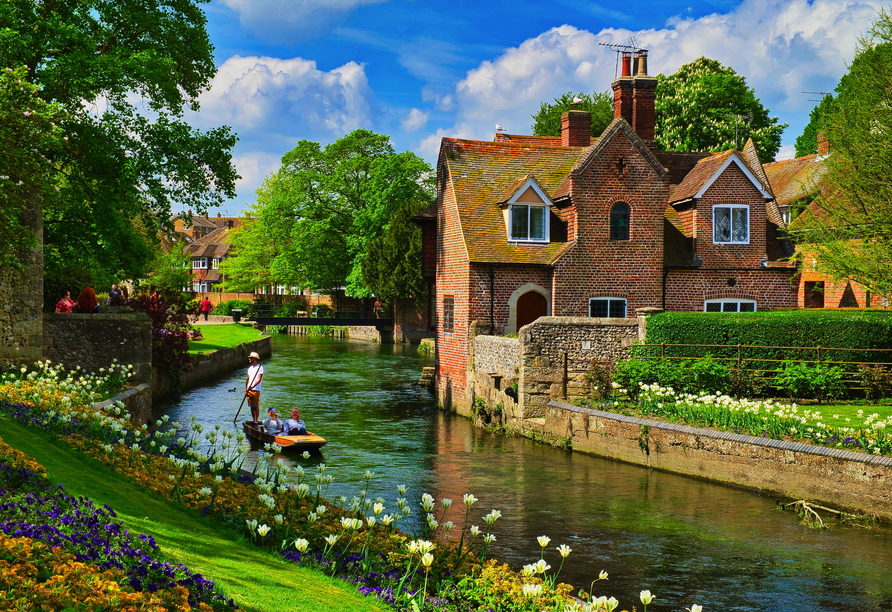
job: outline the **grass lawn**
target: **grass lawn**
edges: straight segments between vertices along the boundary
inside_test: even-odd
[[[13,447],[31,456],[46,468],[51,482],[64,485],[70,495],[89,497],[99,506],[106,504],[112,507],[131,533],[146,533],[153,536],[165,554],[215,582],[222,592],[245,610],[263,612],[337,610],[348,612],[380,612],[390,609],[360,595],[355,589],[320,573],[302,568],[253,546],[240,535],[215,525],[194,512],[164,501],[151,492],[93,460],[67,448],[64,444],[39,435],[5,416],[0,416],[0,436]]]
[[[859,423],[871,415],[876,414],[880,420],[886,420],[892,417],[892,404],[886,403],[875,404],[865,403],[859,404],[830,404],[820,405],[814,404],[802,407],[814,412],[819,412],[821,416],[813,415],[808,420],[815,423],[819,421],[828,425],[844,427]]]
[[[225,348],[230,348],[242,343],[256,340],[268,334],[263,333],[253,328],[252,324],[233,323],[221,325],[206,325],[200,327],[204,339],[197,341],[189,340],[189,354],[195,355],[202,354]]]

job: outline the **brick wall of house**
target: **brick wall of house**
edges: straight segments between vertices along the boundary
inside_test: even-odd
[[[622,132],[618,132],[600,156],[591,162],[583,174],[572,177],[571,196],[578,209],[578,227],[577,244],[556,265],[554,273],[552,315],[557,316],[588,316],[588,298],[597,297],[626,298],[628,315],[633,316],[636,308],[659,306],[661,298],[663,223],[664,212],[668,196],[668,186]],[[610,212],[613,205],[621,200],[631,207],[630,241],[610,241]],[[621,158],[623,162],[621,168],[617,165]]]
[[[456,206],[454,193],[445,164],[441,163],[438,169],[438,218],[437,255],[436,320],[442,322],[444,297],[451,296],[454,301],[453,327],[451,331],[444,330],[441,323],[437,324],[436,347],[436,388],[438,401],[443,408],[461,411],[469,410],[470,402],[467,378],[469,344],[469,325],[472,320],[469,305],[469,268]]]
[[[704,268],[758,268],[761,260],[766,259],[766,214],[765,203],[760,193],[739,167],[735,163],[731,163],[697,202],[693,217],[693,235],[695,239],[695,251],[702,259]],[[713,206],[725,204],[749,205],[749,244],[714,244],[713,239]]]
[[[736,298],[756,301],[758,310],[796,306],[796,286],[793,277],[795,270],[771,268],[762,268],[750,270],[673,270],[668,272],[666,283],[667,288],[665,309],[671,311],[703,311],[705,299]]]
[[[471,313],[471,320],[478,320],[492,325],[491,334],[503,335],[511,322],[511,332],[516,332],[515,320],[511,318],[509,302],[516,291],[528,284],[537,285],[549,293],[548,299],[551,300],[552,271],[546,268],[529,266],[493,266],[491,278],[489,265],[472,265],[470,269],[471,297],[470,305]],[[491,293],[494,297],[491,305],[490,298]],[[494,315],[490,317],[490,305]]]

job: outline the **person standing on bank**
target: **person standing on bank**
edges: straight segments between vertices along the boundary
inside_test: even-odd
[[[203,315],[205,321],[208,321],[208,315],[213,310],[213,306],[208,296],[205,296],[203,300],[201,301],[200,306],[200,311]]]
[[[249,365],[247,373],[245,392],[245,396],[252,415],[252,421],[259,422],[259,416],[260,394],[262,380],[264,373],[263,367],[259,362],[260,358],[258,353],[252,351],[248,357]]]

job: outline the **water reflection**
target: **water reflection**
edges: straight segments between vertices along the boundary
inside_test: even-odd
[[[482,526],[481,517],[495,507],[504,513],[493,529],[498,538],[490,550],[516,567],[538,559],[537,535],[549,535],[552,539],[546,558],[556,570],[561,561],[554,547],[566,542],[573,550],[560,576],[578,587],[587,587],[602,569],[610,573],[610,581],[597,584],[596,592],[619,598],[621,607],[632,609],[640,589],[650,589],[657,597],[651,609],[681,610],[697,602],[708,610],[847,611],[892,610],[892,539],[889,532],[843,529],[821,532],[798,525],[793,515],[774,511],[774,500],[750,492],[559,450],[521,439],[495,435],[472,428],[467,420],[436,411],[431,395],[412,384],[427,361],[408,347],[275,336],[273,357],[265,366],[262,407],[276,406],[282,414],[292,405],[299,406],[310,430],[328,438],[323,460],[335,477],[329,496],[353,496],[364,486],[363,473],[369,469],[376,475],[368,494],[385,498],[393,510],[397,484],[408,484],[413,502],[424,492],[455,501],[448,517],[458,524],[463,515],[462,494],[472,492],[480,499],[471,512],[472,521]],[[242,371],[157,408],[184,422],[192,414],[208,427],[220,423],[230,427],[242,395],[226,390],[244,387]],[[307,466],[320,461],[295,459]]]

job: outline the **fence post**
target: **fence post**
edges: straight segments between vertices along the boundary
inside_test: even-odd
[[[665,343],[661,343],[661,360],[665,358]]]
[[[817,348],[817,358],[818,362],[821,362],[822,360],[821,352],[821,348],[819,345]]]
[[[741,346],[739,343],[737,346],[737,367],[739,371],[742,367],[741,354]]]

